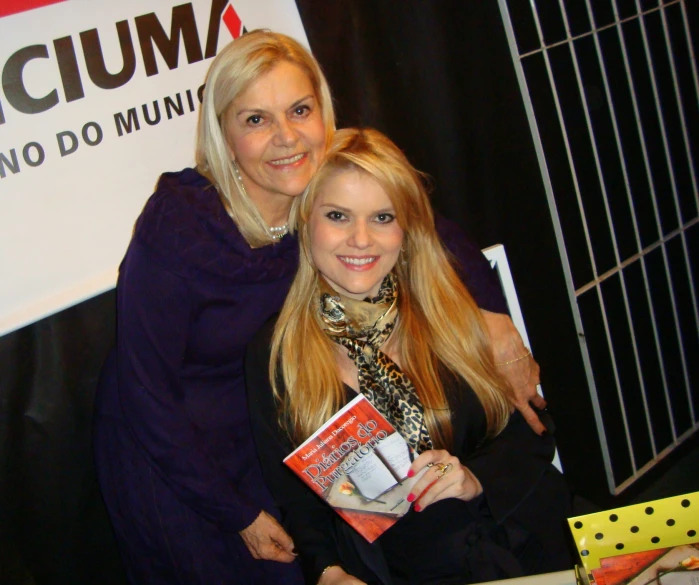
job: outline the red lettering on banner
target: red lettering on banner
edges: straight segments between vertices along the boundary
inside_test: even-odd
[[[66,1],[67,0],[3,0],[0,4],[0,17],[3,17],[18,13],[23,12]]]
[[[234,9],[232,5],[229,5],[225,11],[223,15],[223,20],[226,26],[234,39],[237,39],[242,33],[242,22]]]

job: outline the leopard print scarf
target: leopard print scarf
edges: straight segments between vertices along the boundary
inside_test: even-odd
[[[397,315],[397,289],[394,276],[389,273],[385,278],[376,297],[360,301],[343,296],[333,290],[324,279],[320,276],[320,314],[326,333],[337,343],[345,347],[358,368],[358,380],[360,392],[391,422],[416,452],[432,449],[432,441],[425,423],[424,410],[412,383],[395,362],[379,349],[389,337],[394,328]]]

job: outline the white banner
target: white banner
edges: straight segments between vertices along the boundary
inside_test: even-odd
[[[161,173],[193,165],[194,139],[201,87],[212,57],[244,29],[267,28],[290,35],[308,45],[294,0],[123,0],[117,1],[73,0],[13,0],[0,9],[0,263],[0,336],[113,287],[134,223]]]

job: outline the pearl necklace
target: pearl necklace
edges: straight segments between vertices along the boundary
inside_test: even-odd
[[[280,240],[289,232],[288,223],[286,223],[281,226],[267,226],[267,228],[270,233],[270,237],[274,240]],[[244,196],[249,200],[249,197],[246,191],[239,168],[236,161],[232,159],[231,163],[240,188]]]
[[[288,224],[286,223],[281,226],[274,226],[268,227],[270,234],[273,239],[280,240],[288,233]]]

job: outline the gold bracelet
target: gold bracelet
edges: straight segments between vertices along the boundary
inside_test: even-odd
[[[531,356],[532,354],[530,349],[528,349],[527,353],[524,355],[515,359],[503,362],[497,363],[494,365],[497,367],[512,364],[518,362]]]

